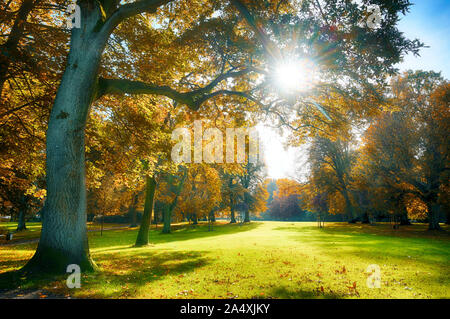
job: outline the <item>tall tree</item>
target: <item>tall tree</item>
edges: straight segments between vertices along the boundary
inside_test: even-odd
[[[450,143],[448,138],[449,108],[448,98],[449,92],[449,86],[438,73],[417,71],[407,73],[395,79],[392,84],[393,102],[399,109],[393,113],[385,113],[373,123],[366,133],[366,143],[363,154],[366,158],[367,169],[380,176],[386,188],[399,194],[396,203],[402,201],[404,207],[408,199],[407,194],[412,194],[422,201],[427,207],[430,230],[440,229],[439,223],[440,207],[440,197],[445,197],[448,181],[448,175]]]
[[[93,102],[108,94],[151,94],[165,96],[196,110],[211,98],[235,96],[240,99],[247,98],[255,105],[259,105],[250,94],[255,92],[239,90],[257,83],[246,76],[252,73],[261,74],[255,66],[260,66],[271,48],[262,36],[258,24],[278,15],[278,6],[271,2],[251,4],[251,14],[261,16],[261,22],[251,18],[241,1],[233,1],[254,32],[242,32],[233,6],[217,1],[189,1],[189,11],[185,1],[157,0],[142,0],[123,4],[120,0],[81,0],[77,2],[81,9],[81,28],[72,29],[69,53],[65,70],[51,112],[47,133],[47,193],[41,237],[36,253],[25,268],[31,270],[64,272],[67,264],[77,263],[84,270],[94,269],[94,265],[90,257],[86,233],[86,206],[84,154],[84,129]],[[293,18],[307,42],[319,32],[321,27],[329,26],[331,16],[343,23],[342,32],[332,27],[322,36],[314,54],[317,58],[326,57],[323,64],[330,70],[341,64],[349,75],[360,72],[364,76],[393,71],[392,64],[396,63],[405,51],[415,51],[419,45],[404,38],[395,27],[398,13],[406,10],[410,2],[386,1],[382,6],[385,20],[380,29],[375,32],[363,27],[358,29],[353,23],[365,15],[364,9],[346,2],[338,5],[327,5],[322,15],[313,1],[308,1],[306,6],[283,6],[287,13],[301,10],[302,15],[284,15]],[[157,29],[148,22],[146,12],[157,13],[159,25],[173,27],[172,42],[179,50],[173,47],[171,53],[186,52],[178,56],[195,58],[192,62],[176,65],[179,73],[191,73],[196,61],[202,70],[209,70],[194,83],[183,85],[182,81],[168,81],[160,80],[159,85],[147,82],[148,77],[139,71],[146,68],[146,63],[137,64],[133,74],[117,67],[104,68],[115,64],[116,60],[106,57],[102,66],[102,57],[111,34],[123,24],[130,23],[128,30],[136,30],[137,24],[153,30]],[[211,51],[211,36],[225,40],[231,34],[230,46],[236,50],[229,53],[234,57],[225,64],[217,64]],[[128,50],[137,53],[135,49],[149,44],[142,41],[141,45],[128,46]],[[217,18],[211,18],[216,8],[223,13]],[[129,54],[129,60],[134,62],[137,55]],[[121,78],[111,78],[114,73],[121,73]],[[254,61],[250,68],[245,61]],[[185,31],[193,41],[182,35]],[[284,27],[289,27],[293,21],[288,21]],[[239,53],[235,43],[241,43]],[[341,19],[338,13],[347,12]],[[367,51],[367,43],[372,44],[371,48]],[[303,28],[309,24],[314,29]],[[175,58],[172,63],[182,61]],[[196,31],[197,37],[190,36]],[[338,53],[330,55],[330,51]],[[153,68],[152,73],[159,69]]]
[[[333,198],[338,199],[341,195],[344,203],[345,214],[349,223],[354,223],[356,219],[354,208],[352,202],[350,189],[351,181],[351,170],[354,159],[354,155],[351,150],[349,142],[340,140],[332,141],[326,138],[318,137],[313,141],[309,151],[309,159],[312,169],[312,182],[318,187],[329,191],[329,200]]]

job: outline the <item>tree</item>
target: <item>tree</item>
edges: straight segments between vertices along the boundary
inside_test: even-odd
[[[180,167],[181,172],[180,176],[173,174],[166,174],[163,176],[164,180],[163,184],[160,185],[160,189],[158,193],[158,200],[162,203],[162,207],[163,225],[162,233],[171,233],[171,221],[173,212],[176,207],[185,182],[187,177],[188,171],[187,167]]]
[[[235,212],[237,205],[243,196],[244,190],[238,180],[237,176],[232,174],[227,173],[223,173],[221,177],[222,181],[222,201],[224,206],[229,208],[230,212],[230,223],[236,223],[236,219]]]
[[[332,200],[330,208],[337,207],[337,211],[344,210],[349,223],[354,223],[356,219],[351,197],[350,188],[352,178],[350,173],[354,159],[354,155],[350,149],[350,143],[345,141],[339,140],[333,141],[318,136],[313,142],[309,151],[309,159],[312,169],[312,181],[316,187],[321,188],[328,191],[328,199]]]
[[[237,177],[243,190],[241,205],[244,212],[244,222],[250,222],[250,213],[253,212],[258,214],[266,210],[265,204],[269,196],[264,182],[265,180],[265,174],[263,162],[252,163],[248,161],[243,168],[243,173]]]
[[[86,205],[84,155],[84,130],[92,103],[107,94],[152,94],[166,96],[197,111],[210,98],[230,95],[255,100],[246,92],[233,89],[247,86],[245,81],[230,81],[232,88],[227,90],[225,80],[245,78],[248,73],[255,72],[255,68],[221,66],[214,63],[214,59],[206,59],[200,50],[191,50],[198,55],[192,60],[210,66],[210,72],[197,85],[197,89],[190,89],[178,82],[179,91],[167,85],[156,85],[145,82],[145,74],[137,74],[131,81],[125,67],[122,78],[110,79],[111,74],[120,72],[121,68],[113,67],[108,70],[101,65],[102,57],[111,34],[124,23],[131,21],[137,26],[150,25],[144,22],[145,12],[162,12],[161,25],[164,18],[173,21],[178,32],[189,31],[193,21],[201,21],[194,29],[203,29],[202,36],[218,29],[216,24],[204,17],[212,15],[213,9],[220,8],[224,14],[219,19],[219,25],[236,26],[234,7],[227,4],[221,6],[216,2],[190,1],[190,9],[187,14],[183,1],[157,0],[144,0],[123,4],[118,0],[83,0],[78,2],[81,9],[81,28],[72,29],[69,53],[65,70],[51,112],[47,133],[47,199],[45,203],[42,233],[36,253],[27,265],[25,269],[64,272],[67,264],[77,263],[84,271],[95,268],[89,254],[86,232]],[[335,51],[346,54],[330,57],[329,60],[349,67],[350,74],[362,69],[366,72],[392,70],[391,65],[395,63],[404,51],[415,51],[418,43],[405,40],[395,27],[398,12],[403,12],[408,8],[409,2],[387,1],[383,6],[386,20],[381,29],[369,38],[369,30],[361,28],[361,36],[350,37],[350,34],[339,34],[339,41],[333,42]],[[314,17],[313,26],[327,26],[328,16],[320,16],[312,1],[300,8]],[[258,45],[243,47],[238,54],[231,53],[240,66],[250,56],[249,52],[257,54]],[[269,6],[252,5],[254,12],[276,16],[279,9],[269,2]],[[259,36],[258,29],[241,2],[232,1]],[[244,33],[245,37],[239,37],[240,31],[233,30],[233,38],[254,44],[252,35]],[[356,6],[349,6],[353,20],[363,16],[364,11]],[[340,7],[328,6],[330,17],[349,5],[343,3]],[[373,48],[369,51],[354,45],[367,42],[373,43]],[[190,72],[192,64],[177,65],[180,73],[184,71]],[[362,58],[350,62],[345,60],[350,56]],[[262,38],[263,48],[268,49],[267,42]],[[365,51],[364,55],[355,54],[354,50]],[[105,59],[110,66],[114,64],[114,60]],[[130,54],[135,52],[133,46],[129,46]],[[347,15],[340,22],[346,24]],[[329,36],[336,31],[330,28]],[[216,86],[222,86],[219,90],[213,91]],[[341,40],[348,36],[348,43]],[[175,40],[184,39],[182,34]],[[324,55],[328,48],[319,53]],[[331,62],[328,69],[334,69]],[[135,30],[132,24],[129,30]],[[320,41],[328,42],[324,37]],[[305,29],[304,34],[311,32]]]
[[[374,122],[367,132],[365,137],[366,141],[363,153],[366,158],[367,169],[373,171],[372,175],[379,175],[383,180],[383,185],[398,194],[394,201],[401,204],[402,209],[406,209],[412,195],[417,197],[414,201],[421,200],[427,207],[430,230],[439,229],[439,217],[440,197],[444,197],[448,178],[449,149],[448,134],[449,111],[448,104],[449,86],[437,73],[416,71],[407,73],[395,79],[392,84],[393,102],[398,106],[398,112],[385,113]]]
[[[47,121],[55,91],[55,87],[62,68],[62,62],[67,51],[64,45],[67,40],[68,34],[61,28],[54,28],[51,15],[61,11],[61,7],[57,5],[53,1],[41,0],[29,0],[25,1],[8,1],[0,4],[0,169],[1,173],[0,190],[0,206],[12,206],[11,214],[19,220],[18,230],[24,230],[26,218],[40,209],[46,194],[44,177],[45,171],[45,133],[47,126]]]
[[[146,183],[145,196],[144,209],[143,213],[142,220],[138,233],[135,245],[136,247],[144,246],[148,244],[148,236],[152,214],[154,202],[154,197],[156,189],[156,180],[154,176],[146,176]]]
[[[288,220],[299,219],[303,211],[300,206],[300,201],[301,187],[300,183],[293,180],[287,179],[278,179],[275,186],[277,190],[273,194],[273,198],[271,202],[267,201],[268,209],[267,214],[272,218],[279,220]]]
[[[175,214],[182,215],[188,219],[193,221],[193,224],[197,224],[199,218],[207,217],[214,208],[218,206],[221,200],[221,181],[218,173],[216,169],[206,164],[192,164],[189,168],[186,176],[185,177],[184,185],[181,192],[175,210]]]

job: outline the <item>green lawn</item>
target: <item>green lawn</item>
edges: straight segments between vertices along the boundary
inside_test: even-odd
[[[13,233],[13,239],[8,243],[21,242],[25,240],[29,240],[38,239],[40,235],[41,228],[42,226],[40,222],[26,222],[26,228],[28,229],[16,233],[17,226],[17,222],[2,222],[0,225],[0,230],[3,229]],[[88,229],[92,231],[99,231],[102,225],[98,223],[87,223]],[[128,226],[127,225],[121,224],[106,223],[102,226],[105,228],[120,227]],[[0,236],[0,244],[6,243],[5,238]]]
[[[150,234],[152,245],[141,248],[132,247],[137,234],[137,229],[106,231],[101,237],[99,233],[89,233],[92,256],[102,271],[94,274],[83,275],[81,289],[69,289],[65,287],[65,278],[45,282],[45,289],[53,293],[82,298],[405,298],[450,298],[450,239],[447,225],[444,232],[428,232],[425,225],[415,225],[393,230],[387,225],[370,226],[357,224],[329,223],[325,229],[318,229],[314,223],[270,222],[253,222],[242,226],[224,224],[216,226],[211,233],[206,225],[194,226],[181,225],[172,234],[164,235],[153,229]],[[32,256],[36,244],[0,247],[0,287],[7,285],[4,272],[19,268]],[[373,263],[381,267],[382,283],[380,289],[369,289],[366,284],[367,277],[366,268]],[[34,285],[24,279],[20,288],[28,288]]]

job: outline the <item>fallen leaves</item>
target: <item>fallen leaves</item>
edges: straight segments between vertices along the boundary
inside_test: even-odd
[[[342,269],[339,270],[339,269],[334,272],[337,274],[343,274],[347,273],[347,271],[344,265],[342,268]]]

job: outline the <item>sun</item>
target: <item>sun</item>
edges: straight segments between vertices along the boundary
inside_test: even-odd
[[[276,84],[282,91],[286,92],[293,93],[306,90],[311,88],[313,75],[313,66],[311,62],[307,60],[299,60],[297,61],[284,61],[275,66],[274,75],[275,80]]]

